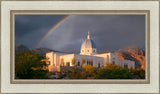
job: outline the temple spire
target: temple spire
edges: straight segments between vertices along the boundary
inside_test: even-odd
[[[90,32],[89,30],[88,33],[87,39],[90,39],[89,31]]]

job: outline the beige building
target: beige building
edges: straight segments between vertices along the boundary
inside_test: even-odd
[[[88,35],[86,40],[82,43],[81,47],[80,54],[70,54],[54,52],[53,51],[48,53],[46,53],[46,57],[50,58],[49,59],[49,63],[48,70],[52,72],[56,71],[60,71],[61,70],[61,66],[82,66],[82,60],[85,61],[84,65],[87,65],[88,64],[98,68],[103,67],[105,66],[107,62],[110,63],[114,63],[118,65],[119,65],[124,68],[124,67],[129,68],[135,68],[135,63],[134,61],[126,60],[121,60],[119,59],[117,54],[112,53],[108,52],[110,53],[97,54],[97,51],[95,43],[90,38],[89,32],[88,31]]]

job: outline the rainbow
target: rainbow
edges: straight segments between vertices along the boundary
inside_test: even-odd
[[[58,29],[58,25],[59,26],[66,20],[70,17],[72,16],[70,15],[68,15],[65,17],[56,24],[46,33],[38,44],[38,46],[51,34],[57,27]]]

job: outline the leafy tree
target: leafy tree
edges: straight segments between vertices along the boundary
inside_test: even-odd
[[[113,63],[108,63],[107,61],[105,68],[108,69],[121,69],[121,66],[119,65],[117,65]]]
[[[70,70],[67,74],[70,79],[82,79],[86,78],[83,74],[82,76],[82,71],[81,73],[82,69],[77,67],[73,67],[71,72]]]
[[[95,75],[96,69],[96,68],[90,65],[85,65],[84,67],[84,71],[87,75],[87,76],[91,77]]]
[[[40,56],[32,51],[27,50],[27,51],[16,53],[15,60],[15,70],[16,78],[23,79],[37,79],[42,78],[40,79],[47,78],[47,75],[48,71],[43,69],[45,68],[43,67],[47,67],[47,65],[45,61],[43,61],[47,59],[43,56]]]
[[[142,69],[142,68],[139,68],[135,69],[130,69],[131,75],[133,79],[145,79],[145,70]]]
[[[106,66],[102,68],[101,67],[97,73],[96,78],[99,79],[130,79],[131,77],[130,78],[130,73],[128,69],[121,68],[120,66],[112,63],[106,63]]]

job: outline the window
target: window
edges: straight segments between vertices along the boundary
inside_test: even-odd
[[[93,62],[91,61],[90,60],[91,66],[93,66]]]
[[[128,68],[128,65],[126,64],[124,64],[124,68]]]
[[[111,62],[114,64],[115,64],[115,61]]]
[[[87,65],[89,65],[93,66],[93,61],[87,61]]]
[[[80,62],[78,60],[78,66],[80,66]]]
[[[115,59],[114,57],[112,63],[115,64]]]
[[[109,62],[109,55],[107,55],[107,62]]]
[[[70,62],[66,62],[66,66],[70,66]]]
[[[100,63],[98,63],[98,68],[100,68]]]

